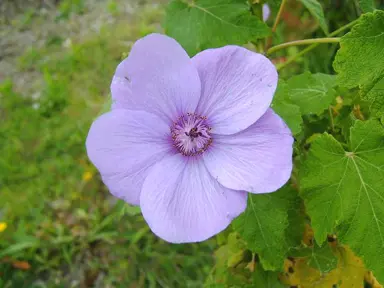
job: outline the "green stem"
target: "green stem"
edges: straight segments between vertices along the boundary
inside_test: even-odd
[[[276,16],[274,24],[272,28],[272,33],[274,33],[276,31],[277,27],[278,24],[282,14],[284,7],[286,3],[286,0],[282,0],[277,16]]]
[[[345,25],[334,31],[330,34],[328,35],[331,37],[335,36],[344,31],[350,28],[356,24],[359,19],[357,19]]]
[[[329,106],[329,111],[331,126],[332,131],[333,133],[335,129],[334,128],[334,123],[333,114],[331,106]]]
[[[284,43],[270,48],[267,52],[268,55],[273,53],[284,48],[292,46],[305,45],[317,43],[336,43],[340,42],[340,38],[317,38],[315,39],[310,39],[298,40]]]
[[[295,61],[301,56],[309,52],[317,47],[320,43],[315,43],[304,49],[298,53],[294,55],[289,58],[283,63],[279,65],[277,65],[277,70],[280,70],[284,68],[291,63]],[[355,20],[341,27],[330,34],[329,36],[335,36],[348,29],[355,25],[357,23],[358,19]]]
[[[274,33],[276,32],[277,26],[279,22],[287,0],[282,0],[281,4],[280,5],[279,10],[274,22],[272,29],[272,35],[268,38],[266,39],[265,44],[265,48],[267,49],[271,46],[272,42],[273,34]]]

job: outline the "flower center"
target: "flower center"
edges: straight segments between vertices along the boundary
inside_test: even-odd
[[[212,143],[212,139],[210,133],[211,128],[206,124],[206,118],[192,113],[186,113],[188,114],[179,117],[173,124],[171,128],[171,135],[175,146],[180,153],[186,156],[191,156],[203,153]]]

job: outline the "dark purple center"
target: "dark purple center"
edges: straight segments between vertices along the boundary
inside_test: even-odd
[[[182,154],[186,156],[192,156],[203,153],[210,145],[212,143],[212,139],[210,135],[211,128],[206,124],[206,118],[192,113],[187,113],[187,115],[180,116],[173,124],[171,128],[171,133],[174,145],[178,151]]]

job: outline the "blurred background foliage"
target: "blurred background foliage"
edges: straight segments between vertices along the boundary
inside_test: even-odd
[[[204,243],[185,245],[170,245],[160,240],[151,233],[141,216],[138,208],[132,207],[112,197],[102,183],[96,170],[87,159],[84,143],[91,122],[101,111],[109,93],[109,85],[116,66],[126,56],[135,40],[155,31],[160,32],[166,0],[40,0],[1,0],[0,6],[0,287],[193,287],[200,287],[218,270],[212,271],[215,256],[229,257],[224,246],[214,254],[217,245],[224,244],[228,231]],[[279,27],[273,43],[319,36],[318,24],[298,2],[291,1],[283,15],[283,23]],[[312,72],[333,73],[332,63],[336,49],[336,45],[322,45],[279,72],[282,78],[308,70]],[[354,0],[324,0],[322,4],[331,31],[356,19],[360,13]],[[296,46],[274,54],[274,63],[280,64],[300,50]],[[328,129],[323,120],[307,119],[320,133]],[[354,109],[358,119],[363,103]],[[255,257],[241,252],[241,257]]]

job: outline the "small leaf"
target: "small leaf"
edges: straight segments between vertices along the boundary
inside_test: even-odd
[[[384,129],[379,121],[373,120],[363,122],[357,120],[351,129],[349,145],[347,150],[335,139],[331,135],[325,134],[318,138],[312,143],[308,158],[300,169],[300,184],[301,192],[306,204],[306,210],[311,218],[316,240],[320,245],[325,239],[327,234],[336,232],[340,242],[348,245],[360,256],[364,259],[366,267],[372,270],[379,281],[384,281],[384,268],[382,260],[378,255],[384,255],[384,224],[383,220],[384,215]]]
[[[359,0],[359,5],[362,11],[365,13],[369,12],[373,12],[375,9],[375,7],[374,0]]]
[[[174,0],[169,3],[166,11],[165,30],[167,34],[177,40],[191,56],[204,49],[218,47],[230,44],[236,44],[241,45],[259,38],[264,38],[270,34],[270,30],[264,22],[251,14],[247,1],[239,0]]]
[[[301,3],[309,10],[313,17],[315,17],[319,23],[319,24],[321,28],[324,32],[326,34],[328,34],[328,27],[325,18],[322,6],[321,5],[317,0],[300,0]]]
[[[281,80],[280,80],[276,91],[274,96],[272,105],[271,106],[276,113],[286,122],[288,126],[291,130],[293,135],[296,135],[300,133],[302,128],[301,126],[303,121],[301,115],[299,107],[291,102],[288,97],[287,90],[287,85]]]
[[[336,91],[332,88],[335,86],[335,77],[331,75],[321,74],[322,73],[313,74],[306,72],[296,76],[294,76],[287,81],[287,92],[292,103],[299,106],[302,114],[304,115],[313,113],[319,115],[334,101],[337,95]]]

